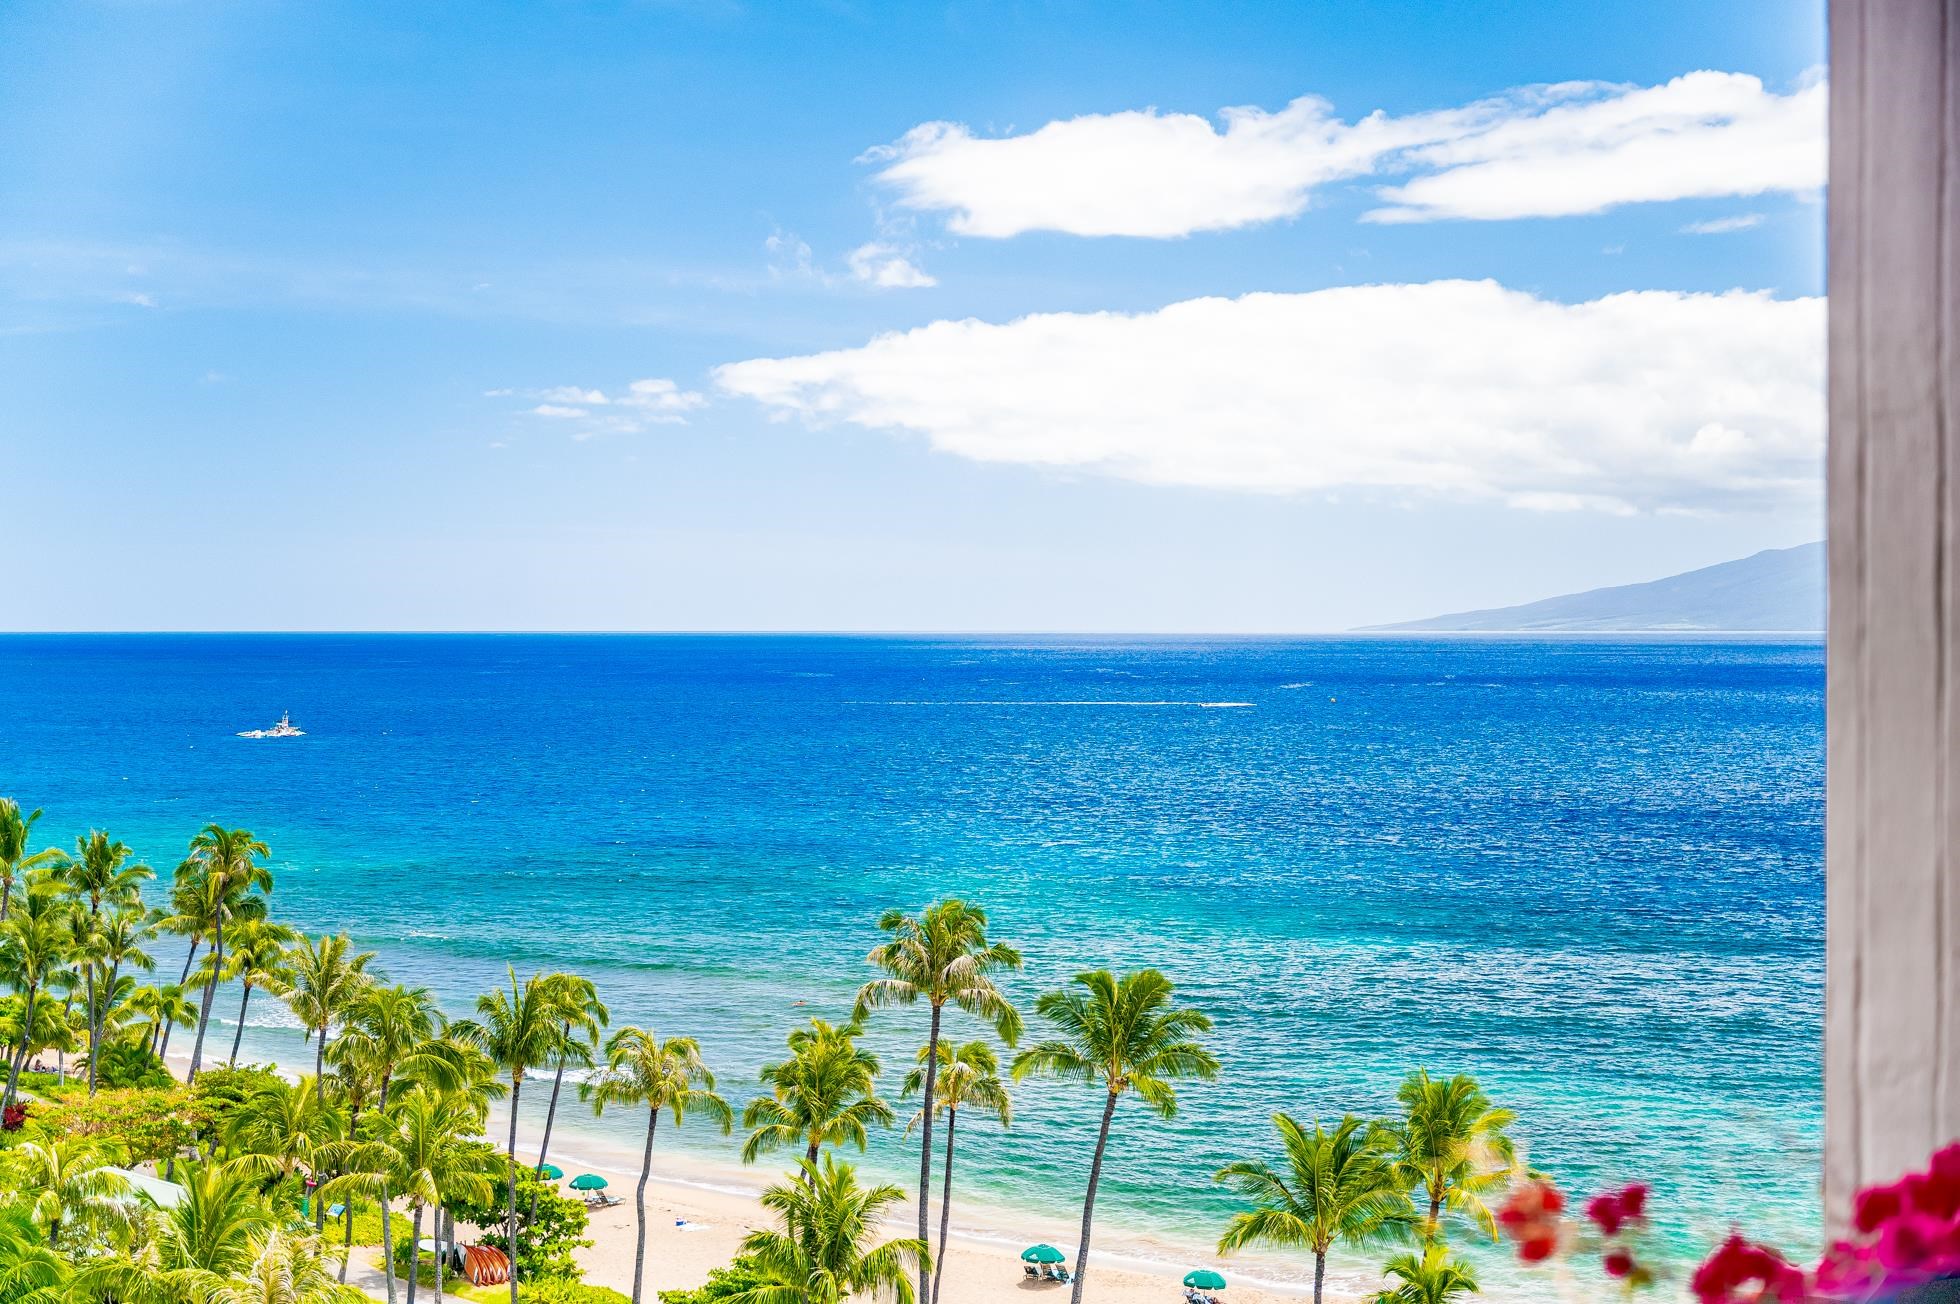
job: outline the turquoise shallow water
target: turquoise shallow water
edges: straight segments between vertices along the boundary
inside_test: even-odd
[[[1149,640],[494,636],[21,636],[0,638],[0,791],[49,811],[42,828],[62,839],[103,826],[166,872],[195,828],[210,820],[251,827],[273,846],[279,913],[308,930],[346,928],[400,980],[429,985],[455,1014],[503,969],[577,968],[598,980],[617,1018],[697,1036],[737,1099],[793,1021],[846,1010],[881,909],[959,893],[983,902],[1029,961],[1013,990],[1025,998],[1082,967],[1156,965],[1214,1017],[1224,1080],[1188,1090],[1176,1121],[1122,1120],[1098,1216],[1174,1242],[1209,1243],[1232,1206],[1206,1180],[1218,1163],[1270,1150],[1265,1114],[1383,1110],[1405,1070],[1472,1071],[1519,1113],[1531,1160],[1575,1190],[1640,1176],[1656,1183],[1662,1237],[1680,1255],[1735,1223],[1799,1252],[1813,1244],[1821,1123],[1823,649],[1818,644],[1407,639]],[[1078,1197],[1097,1104],[1072,1090],[1027,1086],[1011,1139],[969,1131],[961,1184],[982,1197],[1066,1217]],[[309,735],[256,743],[231,737],[288,711]],[[265,1054],[297,1046],[264,1006],[247,1038]],[[920,1027],[903,1012],[877,1017],[893,1063]],[[735,1143],[683,1133],[680,1145],[732,1161]],[[900,1173],[904,1160],[882,1143],[870,1162]],[[182,950],[166,939],[157,956],[173,976]]]

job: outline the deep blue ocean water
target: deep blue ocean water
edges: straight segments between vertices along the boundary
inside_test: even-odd
[[[996,934],[1025,950],[1024,999],[1085,967],[1159,966],[1213,1018],[1223,1080],[1189,1088],[1174,1122],[1122,1114],[1098,1219],[1179,1242],[1210,1243],[1232,1206],[1207,1180],[1221,1162],[1273,1151],[1266,1115],[1382,1111],[1409,1068],[1475,1072],[1519,1117],[1530,1160],[1573,1190],[1639,1177],[1655,1183],[1661,1232],[1681,1253],[1736,1223],[1801,1253],[1813,1244],[1821,1133],[1823,647],[1677,640],[1180,639],[503,636],[14,636],[0,638],[0,792],[48,811],[41,829],[62,841],[105,827],[166,874],[206,821],[248,826],[272,845],[277,913],[306,930],[347,929],[398,979],[430,986],[456,1015],[504,969],[576,968],[596,979],[618,1019],[697,1036],[737,1105],[793,1021],[846,1012],[881,910],[959,893],[988,906]],[[960,1186],[977,1196],[1071,1217],[1099,1104],[1079,1089],[1028,1086],[1010,1139],[966,1129]],[[922,1028],[902,1010],[874,1020],[891,1064]],[[265,1053],[298,1045],[263,1005],[247,1040]],[[287,709],[307,738],[238,740]],[[678,1144],[732,1162],[736,1143],[698,1132]],[[166,938],[156,953],[174,979],[182,946]],[[888,1143],[870,1161],[900,1175],[906,1164]]]

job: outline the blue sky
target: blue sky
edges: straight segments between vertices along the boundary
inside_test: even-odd
[[[0,466],[15,629],[320,628],[1330,630],[1643,578],[1818,537],[1821,357],[1820,6],[1811,4],[630,4],[316,5],[17,1],[0,10]]]

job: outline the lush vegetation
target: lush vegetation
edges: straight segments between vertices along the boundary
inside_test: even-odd
[[[515,973],[453,1020],[423,990],[389,982],[380,959],[344,935],[307,936],[276,918],[267,846],[248,831],[213,825],[197,832],[166,883],[114,838],[92,831],[69,851],[36,846],[33,814],[0,800],[0,1046],[6,1056],[0,1165],[0,1293],[33,1304],[158,1304],[248,1297],[263,1304],[326,1304],[343,1299],[351,1261],[375,1243],[389,1300],[452,1296],[536,1304],[642,1304],[648,1279],[646,1191],[658,1139],[672,1126],[733,1128],[738,1116],[687,1030],[616,1027],[592,982],[571,973]],[[1082,1300],[1104,1162],[1142,1125],[1177,1114],[1180,1085],[1218,1076],[1207,1015],[1182,1003],[1164,973],[1089,971],[1033,999],[1027,1020],[1003,985],[1022,965],[976,904],[947,899],[914,914],[886,912],[848,1023],[813,1019],[794,1030],[739,1112],[745,1163],[778,1157],[792,1166],[762,1197],[775,1225],[749,1233],[738,1259],[695,1290],[661,1292],[663,1304],[832,1304],[854,1297],[937,1304],[962,1127],[1013,1125],[1011,1083],[1038,1076],[1078,1085],[1098,1136],[1084,1175],[1072,1300]],[[1248,1157],[1217,1174],[1246,1203],[1219,1241],[1221,1254],[1260,1244],[1312,1256],[1317,1293],[1335,1246],[1389,1253],[1383,1300],[1443,1301],[1477,1288],[1447,1243],[1456,1230],[1494,1236],[1493,1201],[1515,1181],[1509,1115],[1471,1079],[1415,1074],[1402,1086],[1395,1117],[1308,1124],[1275,1114],[1278,1162]],[[568,1071],[590,1109],[643,1121],[633,1291],[625,1296],[577,1280],[587,1211],[542,1177]],[[295,1079],[238,1061],[245,1018],[259,1001],[281,1001],[305,1030],[313,1070]],[[915,1189],[866,1180],[838,1151],[900,1125],[900,1098],[919,1163]],[[515,1260],[509,1287],[458,1291],[443,1254],[417,1254],[421,1242],[455,1246],[459,1224]],[[881,1086],[886,1070],[860,1040],[869,1019],[910,1020],[918,1050],[890,1100]],[[149,1165],[187,1192],[169,1211],[136,1198],[120,1168]],[[515,1105],[548,1090],[546,1124],[538,1149],[519,1154]],[[889,1236],[885,1218],[910,1198],[917,1234]],[[180,1085],[163,1066],[174,1037],[189,1061]],[[511,1106],[504,1136],[486,1136],[492,1101]],[[183,955],[159,977],[156,953],[174,938]],[[218,987],[234,983],[237,1003],[213,1019]]]

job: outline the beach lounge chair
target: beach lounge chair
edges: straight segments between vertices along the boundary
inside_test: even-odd
[[[1027,1278],[1040,1280],[1042,1274],[1039,1268],[1031,1264],[1026,1264],[1024,1267],[1024,1273]]]

